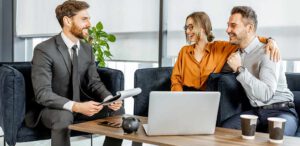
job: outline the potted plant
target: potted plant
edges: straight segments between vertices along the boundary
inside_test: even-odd
[[[88,32],[89,34],[89,36],[84,40],[92,46],[95,57],[95,59],[98,63],[98,66],[101,67],[105,67],[106,65],[105,60],[107,59],[111,59],[112,55],[110,51],[110,48],[108,42],[114,42],[116,41],[116,37],[112,34],[110,34],[106,33],[103,29],[103,26],[100,20],[96,25],[96,26],[90,28]]]

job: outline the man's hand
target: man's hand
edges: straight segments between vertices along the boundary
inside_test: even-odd
[[[90,101],[86,102],[75,102],[72,108],[72,111],[75,112],[80,113],[87,116],[92,116],[97,113],[101,110],[102,110],[103,106],[104,105],[100,105],[100,103],[93,101]]]
[[[280,54],[279,49],[276,42],[272,39],[268,39],[268,42],[265,47],[266,54],[270,56],[270,59],[274,62],[278,62],[281,58]]]
[[[231,67],[234,72],[236,72],[238,67],[243,65],[241,63],[241,58],[239,52],[234,52],[236,53],[233,53],[228,57],[227,62],[230,67]]]
[[[108,105],[109,108],[115,111],[121,108],[122,107],[122,103],[124,102],[120,101],[115,101],[117,102],[113,102],[113,103]]]

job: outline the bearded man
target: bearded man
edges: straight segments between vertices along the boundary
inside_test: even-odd
[[[100,78],[95,65],[94,56],[91,46],[79,40],[87,36],[90,25],[90,17],[87,10],[89,6],[86,2],[80,1],[66,1],[58,6],[55,11],[59,23],[62,29],[61,33],[37,45],[34,50],[34,54],[32,62],[32,71],[31,73],[36,102],[44,107],[39,111],[35,111],[36,114],[28,113],[26,119],[35,119],[33,120],[26,120],[26,124],[30,127],[34,127],[40,122],[46,127],[51,130],[51,146],[70,146],[70,131],[67,127],[75,121],[83,121],[101,118],[118,113],[124,113],[121,100],[105,107],[95,101],[104,101],[109,99],[113,96],[106,88]],[[107,137],[103,145],[121,145],[122,140]],[[86,92],[94,99],[87,99],[80,95]]]

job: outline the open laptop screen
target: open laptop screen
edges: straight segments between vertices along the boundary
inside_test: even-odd
[[[220,94],[219,92],[177,92],[155,91],[150,92],[149,102],[148,125],[146,130],[148,135],[181,135],[204,134],[213,134],[215,130],[216,121],[217,117],[217,113],[219,104]]]

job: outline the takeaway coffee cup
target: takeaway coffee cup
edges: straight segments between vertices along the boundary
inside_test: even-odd
[[[286,120],[282,118],[280,118],[271,117],[269,118],[268,119],[269,138],[269,141],[273,143],[282,143],[283,141],[283,137],[284,133],[285,125]]]
[[[257,122],[257,119],[258,117],[254,115],[241,115],[240,118],[241,116],[241,121],[242,137],[244,139],[253,139],[255,138],[255,134]]]

